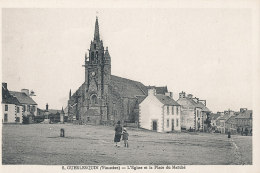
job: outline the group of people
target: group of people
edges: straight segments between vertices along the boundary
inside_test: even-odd
[[[122,136],[122,140],[124,141],[124,147],[129,147],[128,142],[128,137],[129,135],[126,129],[127,128],[123,128],[120,123],[120,121],[118,121],[115,127],[115,138],[114,136],[115,147],[120,147],[120,141]]]

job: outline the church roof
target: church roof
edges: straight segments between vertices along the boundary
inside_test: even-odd
[[[146,96],[147,94],[147,90],[146,86],[139,82],[124,78],[112,75],[111,76],[111,82],[110,84],[122,97],[135,98],[138,96]]]

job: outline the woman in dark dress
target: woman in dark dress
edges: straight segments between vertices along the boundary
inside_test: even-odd
[[[120,121],[118,121],[116,126],[115,127],[115,135],[114,139],[115,145],[116,147],[120,147],[120,142],[122,131],[122,126],[120,125]]]

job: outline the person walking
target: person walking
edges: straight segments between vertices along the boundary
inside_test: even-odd
[[[129,135],[125,127],[123,130],[122,137],[123,142],[124,140],[124,146],[128,148],[129,147],[128,142],[128,137]]]
[[[122,131],[122,126],[120,125],[120,121],[118,121],[115,128],[115,135],[114,139],[115,145],[116,147],[120,147],[120,142]]]

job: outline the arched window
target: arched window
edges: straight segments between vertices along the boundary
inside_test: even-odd
[[[98,61],[98,51],[96,51],[96,58]]]
[[[94,59],[94,52],[91,52],[91,60],[93,63]]]
[[[92,95],[91,98],[91,103],[93,104],[97,104],[97,96],[96,95]]]

